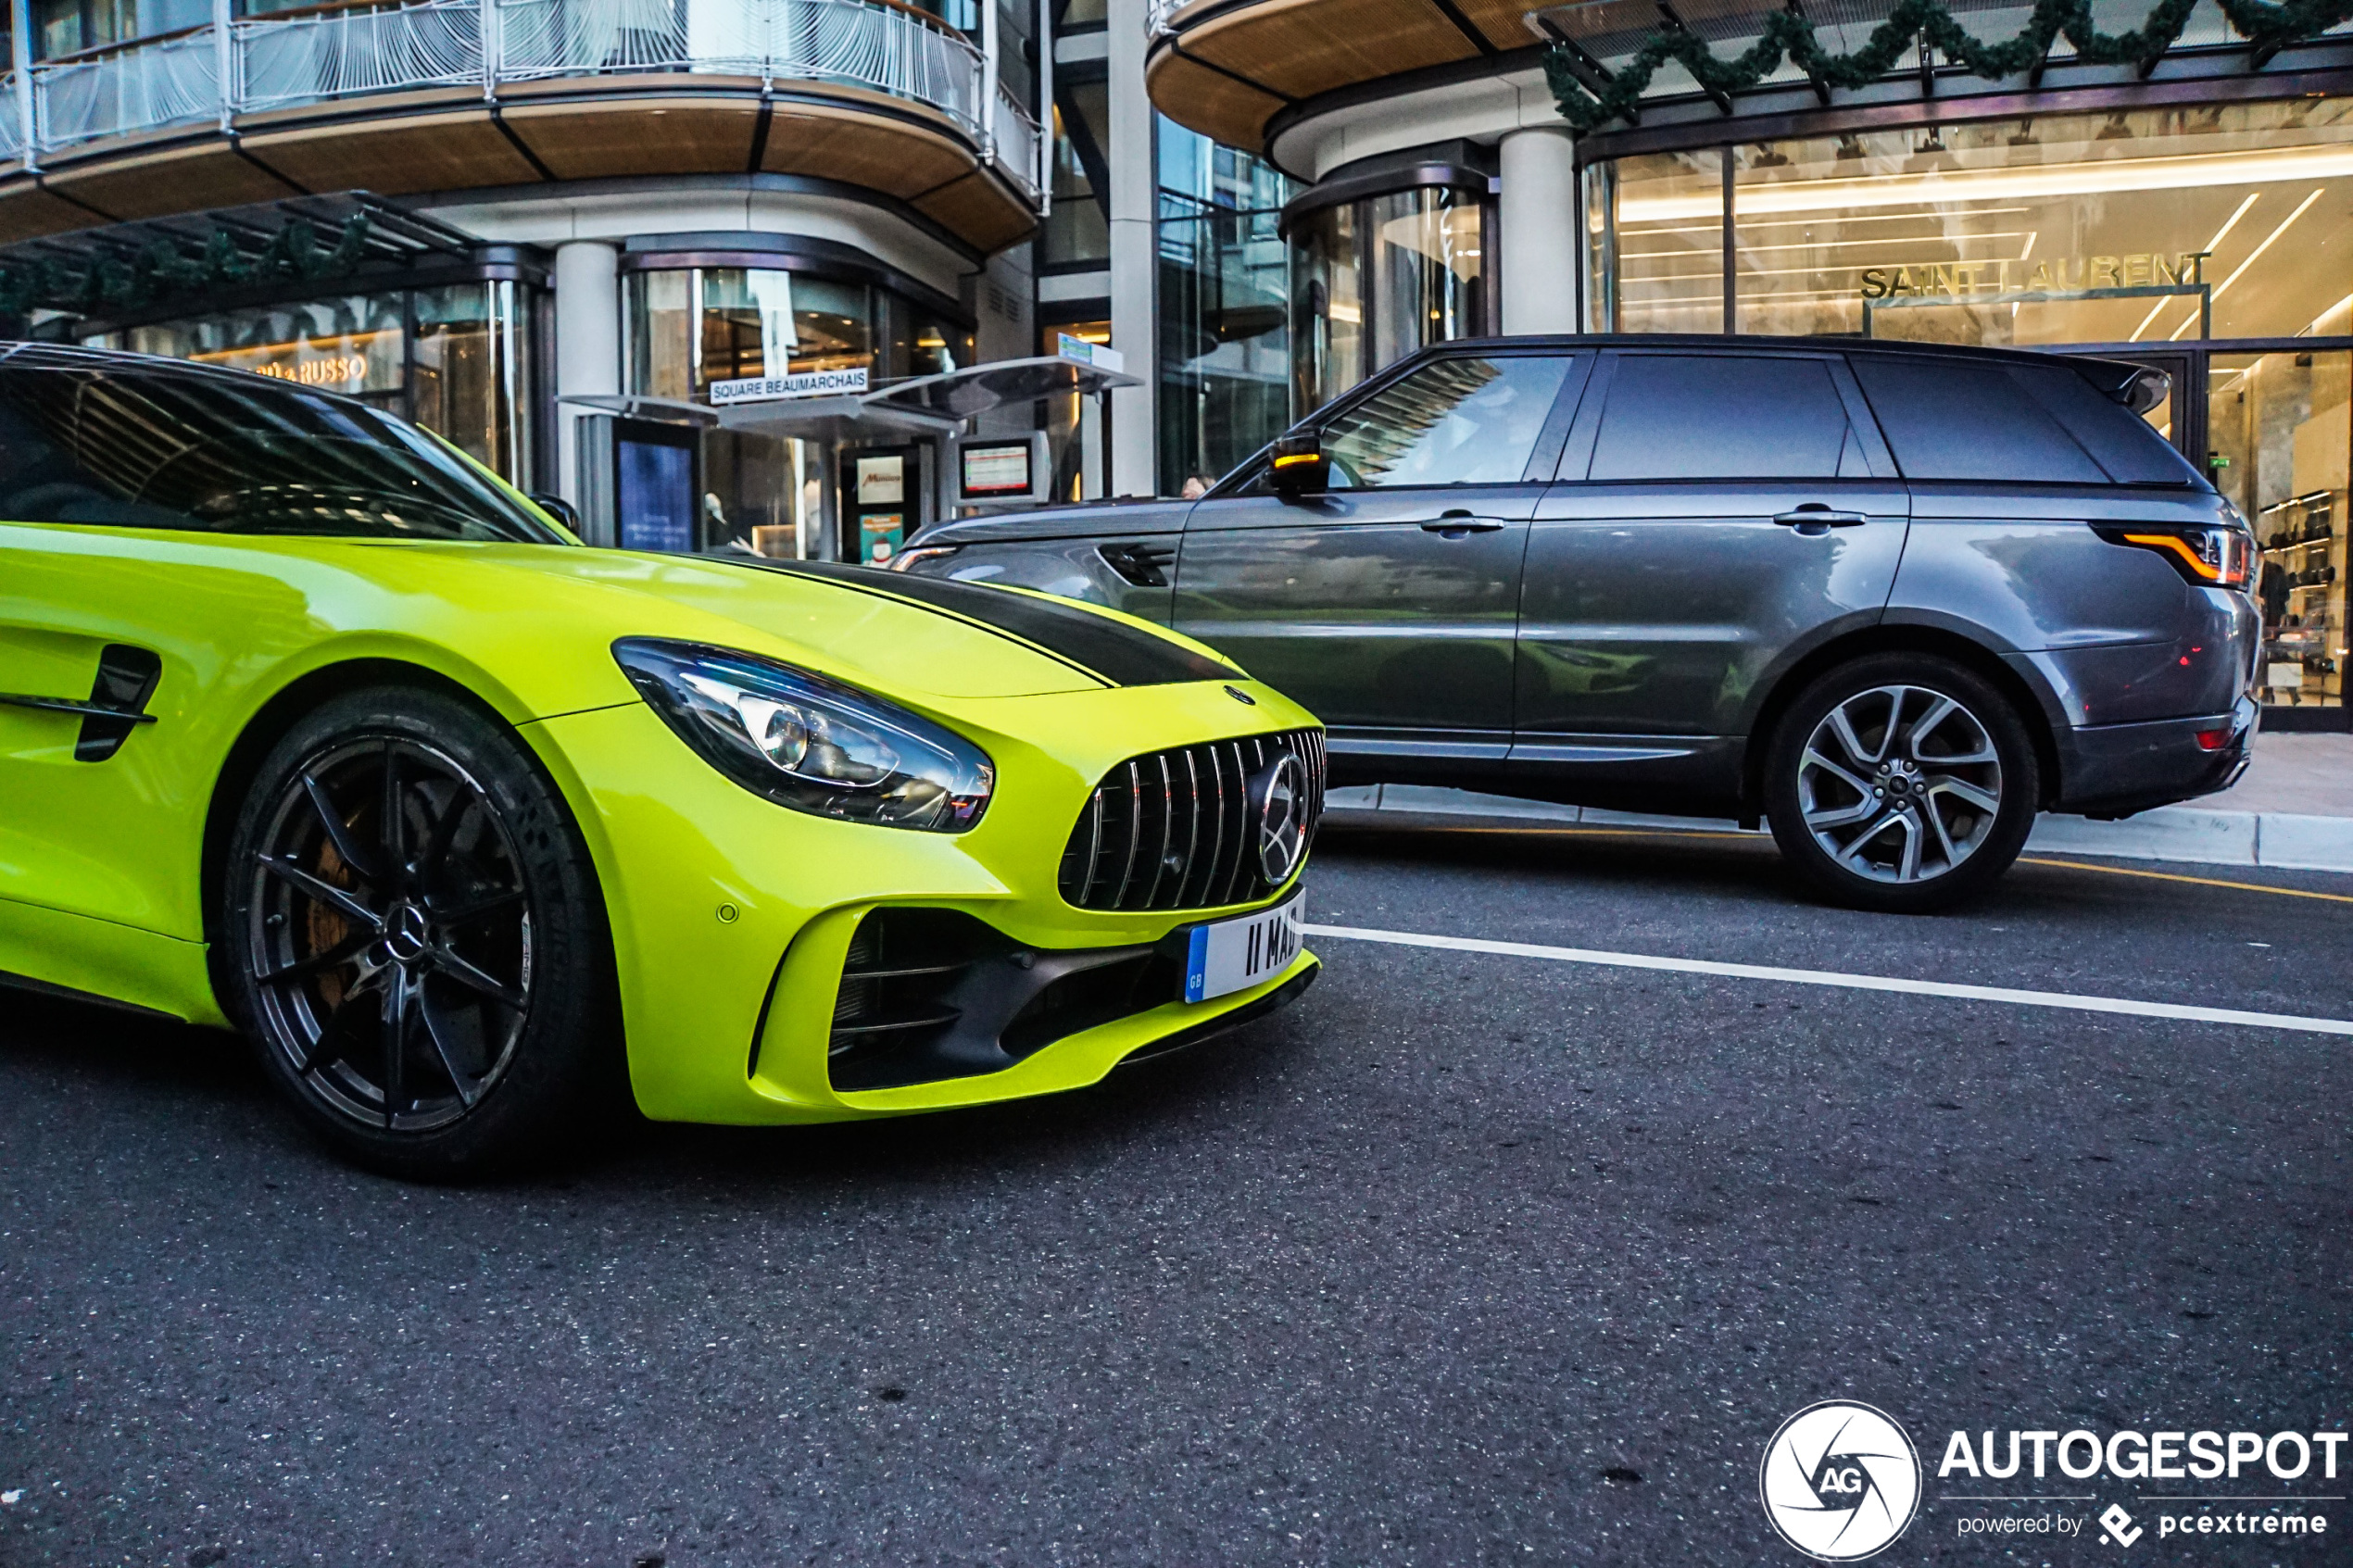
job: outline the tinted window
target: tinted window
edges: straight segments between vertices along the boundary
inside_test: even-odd
[[[61,369],[0,368],[0,520],[229,533],[558,542],[561,535],[448,448],[409,425],[360,404],[246,377],[80,364]]]
[[[1376,393],[1325,425],[1323,445],[1330,459],[1332,489],[1520,483],[1569,366],[1566,357],[1453,358],[1438,361]]]
[[[2071,367],[2016,367],[2011,370],[2116,483],[2187,484],[2196,483],[2196,470],[2145,420],[2102,394]]]
[[[2101,483],[2108,478],[2088,454],[2050,415],[2008,367],[1943,359],[1892,358],[1856,354],[1852,364],[1905,476],[1916,480],[2020,480]]]
[[[1818,359],[1778,357],[1627,355],[1617,365],[1590,471],[1593,480],[1819,478],[1869,473],[1828,366]]]

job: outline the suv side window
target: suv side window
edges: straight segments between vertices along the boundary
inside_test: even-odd
[[[1333,489],[1515,483],[1521,482],[1572,363],[1567,356],[1456,357],[1439,360],[1382,389],[1329,420],[1321,433]]]
[[[2108,477],[2007,366],[1856,353],[1849,360],[1906,479],[1923,481],[2030,481],[2103,484]]]
[[[1617,359],[1588,475],[1594,481],[1795,479],[1869,477],[1868,463],[1827,362],[1800,356],[1687,355],[1629,353]]]

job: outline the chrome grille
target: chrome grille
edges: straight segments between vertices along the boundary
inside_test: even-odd
[[[1258,864],[1256,826],[1246,810],[1247,782],[1287,751],[1296,754],[1305,769],[1302,860],[1322,810],[1326,784],[1325,737],[1321,730],[1300,730],[1190,746],[1137,757],[1112,769],[1094,791],[1070,838],[1061,863],[1059,884],[1063,898],[1075,907],[1105,910],[1151,910],[1220,907],[1252,901],[1276,892]]]

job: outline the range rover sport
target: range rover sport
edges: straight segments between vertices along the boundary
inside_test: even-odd
[[[1412,357],[1320,411],[1193,500],[1069,507],[952,522],[925,532],[897,563],[912,572],[1028,586],[1115,607],[1208,642],[1327,720],[1333,784],[1414,782],[1599,807],[1767,821],[1787,859],[1829,897],[1868,909],[1925,911],[1983,886],[2012,863],[2039,809],[2116,817],[2225,787],[2245,766],[2257,709],[2249,693],[2260,622],[2247,593],[2254,546],[2244,518],[2141,415],[2167,395],[2163,373],[2125,361],[1845,340],[1609,336],[1457,341]]]

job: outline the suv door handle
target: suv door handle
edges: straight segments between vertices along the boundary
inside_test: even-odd
[[[1860,526],[1869,521],[1866,513],[1834,509],[1822,503],[1804,503],[1793,510],[1776,515],[1772,520],[1776,524],[1795,528],[1804,533],[1814,533],[1831,528]]]
[[[1423,531],[1441,533],[1449,538],[1458,538],[1470,533],[1481,533],[1500,531],[1504,525],[1500,521],[1477,518],[1466,510],[1449,510],[1439,519],[1419,524]]]

